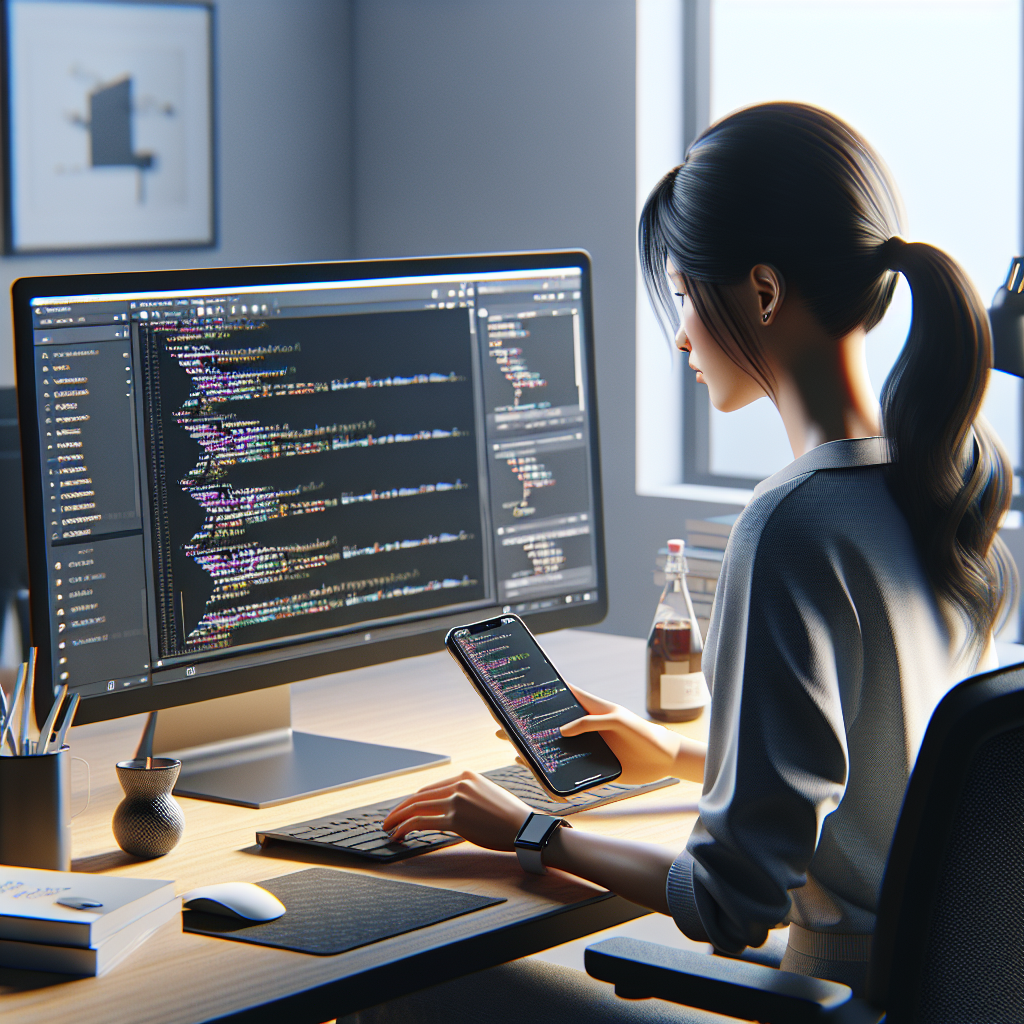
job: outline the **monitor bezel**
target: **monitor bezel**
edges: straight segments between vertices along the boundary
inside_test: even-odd
[[[53,701],[42,471],[40,461],[31,300],[37,298],[131,292],[294,284],[453,273],[467,274],[580,266],[581,290],[585,310],[584,337],[589,408],[591,471],[595,497],[594,522],[598,600],[522,615],[535,632],[595,625],[607,615],[608,602],[605,552],[590,256],[584,249],[560,250],[214,268],[34,277],[17,279],[12,285],[13,318],[18,407],[29,567],[31,644],[38,648],[35,700],[37,720],[43,720]],[[206,672],[194,679],[107,694],[80,701],[76,724],[103,721],[270,687],[442,650],[445,633],[459,621],[452,615],[425,620],[423,631],[410,636],[389,637],[386,625],[368,642],[219,672]],[[475,620],[501,612],[500,604],[466,613]]]

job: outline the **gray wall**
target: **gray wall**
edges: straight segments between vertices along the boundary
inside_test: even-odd
[[[668,537],[682,533],[685,517],[721,514],[735,508],[636,497],[634,485],[635,405],[634,339],[635,333],[635,10],[633,0],[355,0],[353,9],[355,182],[354,247],[359,257],[584,246],[593,256],[599,402],[611,607],[601,631],[645,636],[658,597],[651,580],[655,553]]]
[[[326,0],[216,0],[215,28],[218,230],[218,247],[85,255],[41,255],[0,258],[0,285],[6,293],[11,281],[26,276],[349,258],[351,254],[350,35],[348,2]],[[8,343],[0,347],[0,387],[14,383],[13,353]],[[10,338],[10,305],[0,301],[0,337]]]

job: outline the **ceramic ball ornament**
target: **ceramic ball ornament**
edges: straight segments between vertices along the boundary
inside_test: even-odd
[[[137,857],[152,858],[165,855],[175,847],[183,834],[185,823],[183,812],[171,794],[181,768],[181,762],[175,759],[152,757],[116,763],[116,769],[125,797],[115,811],[112,827],[115,838],[122,850]]]

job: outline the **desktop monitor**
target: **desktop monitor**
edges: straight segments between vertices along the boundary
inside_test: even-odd
[[[32,643],[38,648],[37,717],[45,713],[62,683],[80,696],[79,724],[191,704],[438,649],[449,627],[512,609],[539,631],[596,623],[606,612],[589,257],[582,251],[552,252],[33,278],[17,280],[12,291],[29,562]],[[298,734],[288,733],[266,757],[304,757],[311,773],[304,783],[266,781],[257,797],[232,801],[258,805],[437,762],[436,755],[350,744],[347,767],[330,777],[331,752],[323,744],[295,753]],[[179,791],[225,800],[232,797],[188,782],[202,772],[185,764]],[[241,775],[255,776],[250,742]]]

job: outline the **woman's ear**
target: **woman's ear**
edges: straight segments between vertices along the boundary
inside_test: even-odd
[[[759,321],[766,326],[772,323],[784,299],[785,293],[785,284],[781,273],[769,264],[758,264],[751,269],[749,280],[752,287]]]

